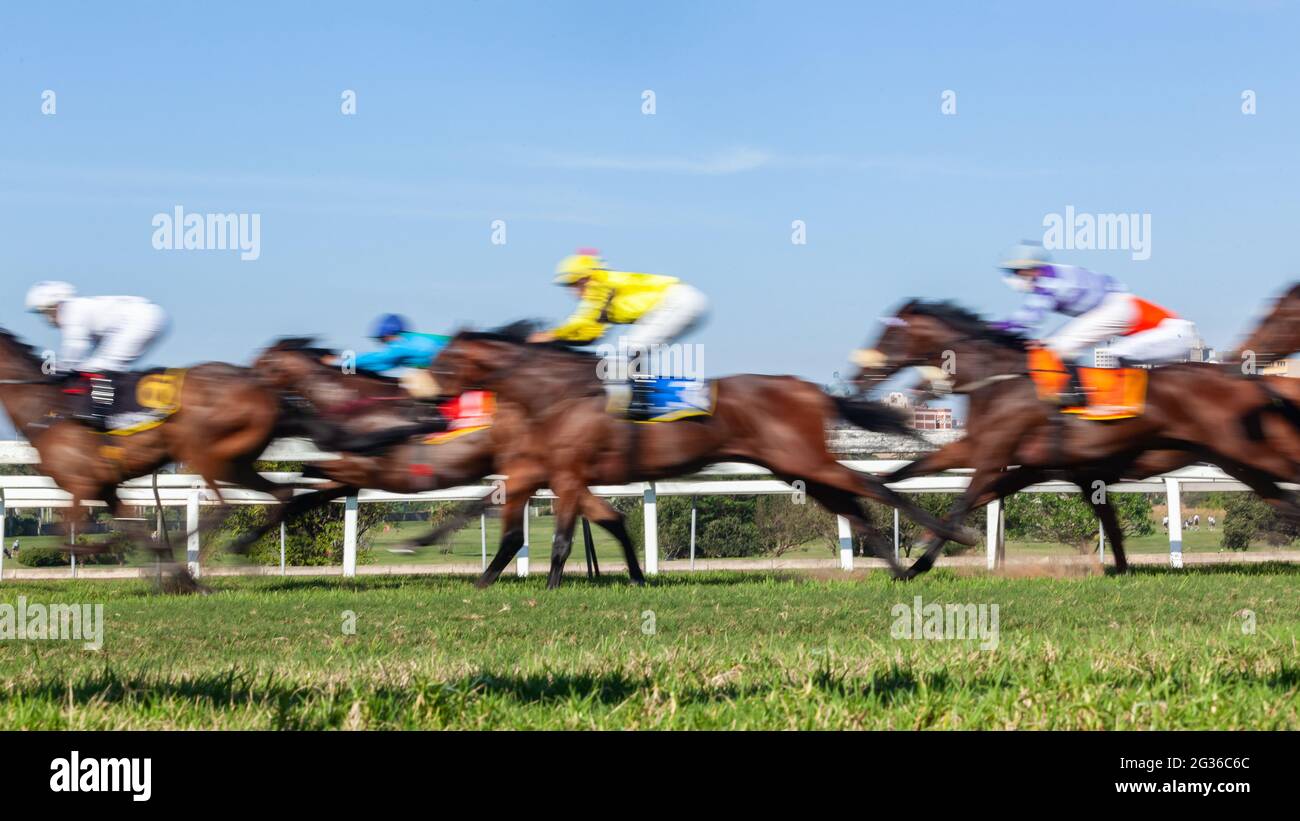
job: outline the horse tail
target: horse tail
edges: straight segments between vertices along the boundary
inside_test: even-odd
[[[843,419],[856,426],[870,431],[902,435],[911,437],[917,434],[907,423],[907,415],[901,410],[877,402],[844,397],[830,396],[838,412]]]

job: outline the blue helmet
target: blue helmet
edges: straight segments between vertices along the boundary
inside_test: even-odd
[[[403,316],[396,314],[384,314],[378,318],[372,327],[370,337],[377,339],[404,333],[408,330],[408,324]]]

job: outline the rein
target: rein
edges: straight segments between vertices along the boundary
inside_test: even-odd
[[[964,385],[956,386],[950,390],[950,393],[959,394],[969,394],[988,386],[1010,380],[1021,378],[1028,375],[1027,373],[1015,373],[1011,374],[999,374],[990,376]]]

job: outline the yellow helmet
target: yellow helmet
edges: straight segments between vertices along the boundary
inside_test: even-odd
[[[554,283],[562,285],[571,285],[583,279],[589,278],[595,271],[605,269],[606,265],[597,250],[584,248],[579,250],[574,254],[566,257],[557,265]]]

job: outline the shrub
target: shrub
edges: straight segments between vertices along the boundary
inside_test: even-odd
[[[1263,538],[1268,544],[1278,546],[1290,544],[1300,535],[1300,528],[1279,516],[1254,493],[1241,492],[1232,494],[1225,504],[1222,544],[1225,548],[1245,551],[1256,538]]]
[[[94,554],[78,556],[78,565],[119,565],[124,563],[126,555],[133,546],[126,534],[119,532],[110,532],[107,538],[92,538],[86,535],[79,535],[76,540],[77,545],[97,545],[104,548],[104,552]],[[31,567],[50,567],[71,566],[71,555],[60,546],[46,547],[45,546],[20,548],[18,560],[21,564]]]
[[[331,503],[295,519],[286,530],[285,547],[286,564],[298,566],[322,566],[342,563],[344,535],[344,505]],[[373,562],[367,535],[372,527],[382,521],[388,512],[385,504],[361,504],[358,509],[358,563]],[[263,506],[236,506],[216,532],[231,537],[249,530],[266,521],[267,511]],[[257,564],[278,565],[280,558],[280,537],[278,529],[273,529],[249,548],[249,559]],[[205,550],[214,549],[224,540],[210,539],[205,541]]]

